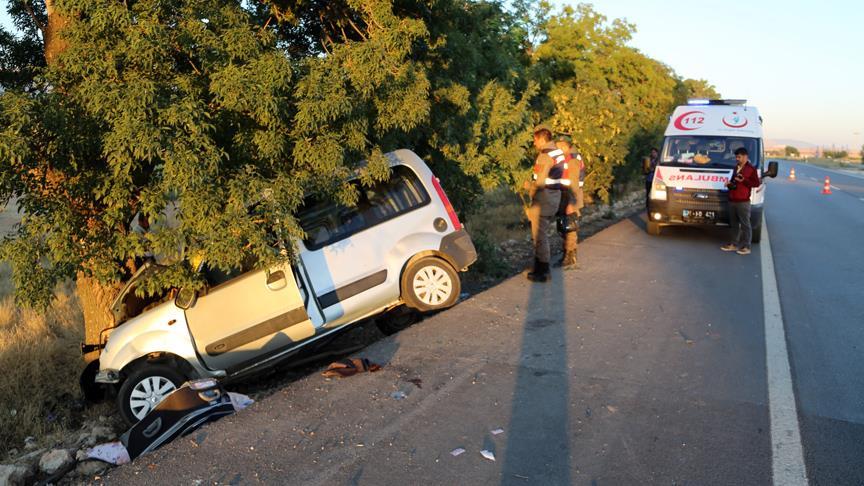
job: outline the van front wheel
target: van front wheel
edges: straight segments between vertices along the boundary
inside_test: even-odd
[[[133,370],[120,387],[117,398],[117,405],[122,417],[129,425],[133,425],[142,419],[168,395],[179,387],[186,381],[183,375],[176,369],[168,364],[143,364]]]
[[[461,290],[461,283],[457,273],[450,264],[441,259],[433,257],[424,257],[411,264],[402,275],[401,284],[402,297],[408,307],[424,312],[434,311],[448,308],[455,304],[459,297]]]

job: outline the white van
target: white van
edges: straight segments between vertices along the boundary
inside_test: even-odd
[[[665,138],[658,165],[654,171],[648,202],[648,214],[647,233],[659,236],[662,226],[679,225],[728,226],[729,220],[728,190],[725,185],[730,179],[736,164],[734,150],[743,147],[748,151],[750,163],[756,168],[761,177],[777,177],[778,162],[770,162],[765,170],[762,119],[756,107],[746,106],[746,100],[690,100],[688,105],[676,107],[665,132]],[[763,183],[751,192],[752,222],[752,241],[757,244],[761,237],[761,226],[766,187]]]
[[[268,269],[240,268],[227,273],[203,263],[199,269],[208,285],[203,292],[180,289],[172,300],[169,294],[142,299],[135,295],[135,289],[146,273],[165,269],[155,264],[145,264],[113,301],[115,324],[102,342],[95,382],[115,386],[120,413],[130,424],[142,418],[169,393],[189,379],[210,377],[238,379],[295,356],[299,350],[330,336],[344,326],[404,305],[423,312],[444,309],[457,303],[461,287],[458,274],[474,262],[478,254],[436,177],[419,157],[407,149],[387,154],[391,165],[391,179],[370,188],[357,185],[361,198],[354,208],[308,197],[297,216],[308,237],[298,244],[298,261]],[[384,331],[396,326],[383,321]]]

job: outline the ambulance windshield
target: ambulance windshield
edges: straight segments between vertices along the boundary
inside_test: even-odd
[[[730,168],[736,166],[736,161],[734,153],[736,149],[743,147],[748,151],[750,163],[756,167],[760,165],[761,153],[760,142],[759,138],[715,136],[670,136],[665,138],[660,164],[666,166],[700,166],[724,168]]]

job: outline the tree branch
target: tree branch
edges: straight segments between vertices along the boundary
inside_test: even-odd
[[[29,15],[35,24],[42,34],[44,40],[45,36],[45,26],[39,20],[35,13],[31,4],[29,0],[25,0],[22,2],[25,7]],[[47,0],[46,4],[50,3],[50,0]]]

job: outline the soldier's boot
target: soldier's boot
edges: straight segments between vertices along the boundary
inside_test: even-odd
[[[549,262],[540,262],[539,260],[535,260],[535,266],[532,272],[529,272],[527,275],[528,280],[535,282],[545,282],[549,280]]]
[[[561,267],[566,270],[570,270],[579,268],[576,250],[565,252],[561,263]]]
[[[551,266],[555,268],[560,268],[564,266],[565,266],[565,260],[566,262],[568,252],[564,251],[561,255],[561,258]]]

